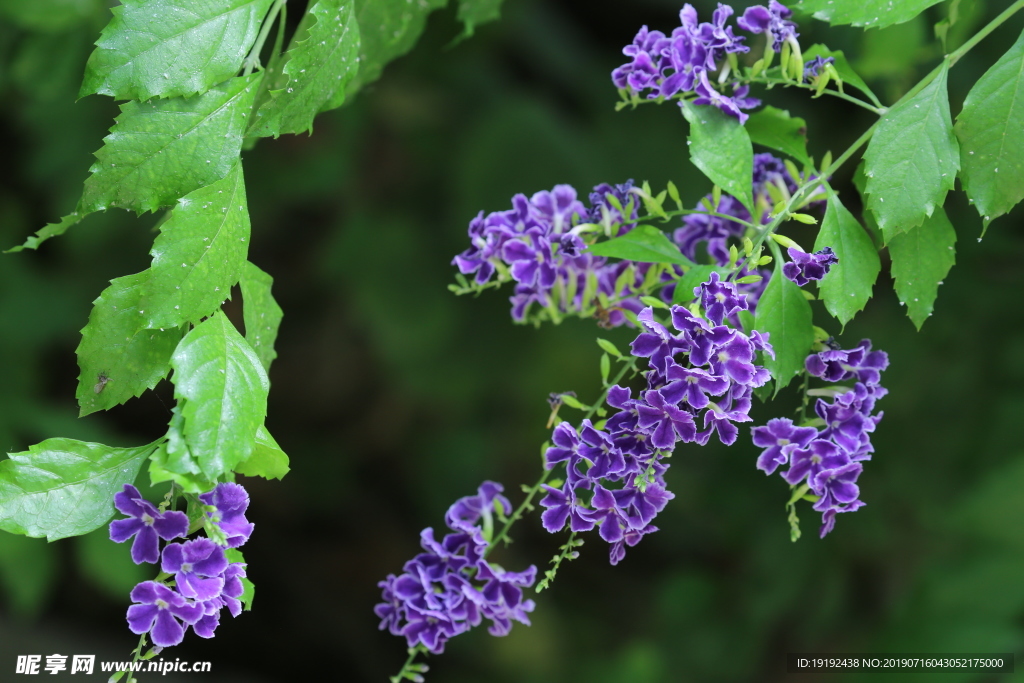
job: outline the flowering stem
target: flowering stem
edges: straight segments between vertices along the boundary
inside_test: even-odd
[[[825,89],[822,93],[845,100],[870,111],[880,116],[885,113],[885,108],[879,103],[875,106],[857,98],[837,90]],[[777,85],[781,85],[785,87],[796,87],[809,90],[816,89],[811,85],[789,80],[772,78],[765,76],[759,76],[751,78],[743,79],[741,82],[762,84],[772,86]]]
[[[426,653],[424,646],[419,643],[416,647],[410,648],[408,657],[399,673],[397,675],[390,677],[391,683],[399,683],[403,680],[422,681],[423,679],[420,673],[426,670],[424,665],[417,665],[414,663],[417,656],[421,653]]]

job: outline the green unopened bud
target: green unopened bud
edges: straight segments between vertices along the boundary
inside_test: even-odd
[[[753,244],[749,237],[744,237],[743,240],[744,255],[749,258],[753,250]]]
[[[798,182],[802,179],[799,169],[793,161],[789,159],[785,159],[784,164],[787,170],[793,179]]]
[[[771,238],[781,246],[788,248],[795,248],[801,251],[804,251],[795,241],[783,235],[776,233],[772,233]]]
[[[833,157],[830,150],[825,153],[822,159],[820,167],[822,173],[825,173],[832,164]]]
[[[806,224],[815,225],[818,221],[812,216],[808,214],[800,213],[791,213],[790,218],[799,222]]]
[[[713,208],[712,210],[716,211],[721,204],[722,189],[718,185],[714,185],[712,189],[712,198]]]
[[[667,184],[667,189],[669,197],[670,197],[680,210],[683,210],[683,205],[677,188],[675,184],[670,180]]]
[[[824,70],[830,79],[835,82],[839,92],[843,93],[843,82],[838,72],[831,63],[825,65]]]
[[[765,69],[765,59],[760,59],[755,62],[751,68],[750,75],[751,78],[755,78],[762,73]]]
[[[770,39],[766,45],[764,52],[763,59],[763,67],[765,71],[770,68],[773,62],[775,54],[773,47],[773,43]]]
[[[790,41],[786,40],[783,44],[780,57],[782,74],[784,79],[788,79],[789,71],[788,67],[791,51]]]
[[[826,71],[821,74],[815,79],[816,83],[814,97],[820,97],[830,81],[830,74]]]
[[[731,245],[729,249],[730,261],[730,266],[735,266],[738,260],[738,251],[735,244]]]
[[[736,284],[744,284],[753,283],[761,281],[763,277],[759,275],[747,275],[736,280]]]
[[[773,261],[773,257],[769,255],[765,255],[758,259],[757,264],[759,266],[763,266],[767,265]]]
[[[648,296],[640,296],[640,302],[646,306],[650,306],[656,308],[667,309],[670,307],[665,302],[660,299],[656,297]]]
[[[798,82],[803,82],[803,77],[804,63],[799,45],[795,38],[790,37],[785,43],[791,47],[791,53],[789,57],[788,65],[791,77]]]

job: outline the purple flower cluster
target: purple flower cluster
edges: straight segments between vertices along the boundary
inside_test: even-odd
[[[167,541],[188,536],[189,523],[186,514],[178,511],[160,511],[133,486],[125,485],[124,490],[114,495],[115,507],[128,517],[110,522],[111,541],[123,542],[134,536],[131,555],[136,564],[159,562],[164,573],[173,575],[173,585],[156,581],[144,581],[131,591],[132,606],[128,608],[127,618],[130,630],[139,635],[149,633],[154,646],[167,647],[180,644],[189,625],[201,638],[213,637],[222,610],[225,606],[234,617],[242,611],[241,597],[244,591],[242,580],[246,575],[244,563],[229,562],[223,547],[208,538],[200,537],[180,543],[168,543],[160,554],[157,537]],[[243,517],[250,499],[242,486],[232,483],[221,483],[213,490],[199,497],[202,502],[216,508],[207,514],[227,539],[228,546],[233,548],[245,544],[254,527]]]
[[[534,601],[523,598],[522,588],[532,586],[537,569],[532,565],[523,572],[509,572],[485,559],[495,518],[510,512],[511,507],[499,484],[487,480],[479,487],[477,495],[461,498],[449,508],[445,520],[452,532],[437,542],[432,528],[423,529],[420,544],[425,551],[403,565],[404,572],[397,577],[392,574],[378,584],[383,592],[383,602],[376,605],[375,612],[381,620],[380,629],[387,628],[393,635],[405,637],[410,648],[421,644],[434,654],[442,653],[447,640],[480,624],[483,618],[490,620],[489,633],[496,636],[509,634],[513,620],[529,625],[528,613],[534,609]]]
[[[617,385],[609,389],[606,403],[617,411],[602,426],[585,419],[578,430],[566,421],[556,427],[545,456],[548,469],[564,463],[567,475],[560,489],[545,485],[546,495],[541,501],[543,526],[553,534],[568,525],[576,533],[599,527],[600,536],[610,544],[610,562],[615,565],[624,557],[626,546],[634,546],[641,537],[658,529],[651,522],[673,496],[665,485],[666,460],[679,442],[706,444],[714,433],[728,446],[738,438],[736,423],[748,421],[753,389],[768,382],[769,372],[755,363],[758,351],[774,354],[767,338],[755,331],[748,335],[724,323],[747,306],[746,298],[730,283],[720,281],[716,272],[709,280],[694,289],[705,314],[701,318],[682,306],[671,307],[670,315],[673,332],[655,318],[652,307],[637,315],[643,330],[630,346],[634,356],[648,359],[647,387],[634,398],[630,390]]]
[[[812,281],[821,281],[829,271],[832,265],[838,264],[838,258],[830,247],[826,247],[819,251],[809,254],[795,247],[789,247],[787,251],[792,260],[783,265],[783,276],[802,287]]]
[[[724,84],[728,79],[730,70],[736,68],[735,53],[749,52],[749,48],[743,42],[745,38],[734,35],[733,28],[725,23],[735,12],[730,6],[719,3],[710,22],[698,22],[697,11],[688,2],[680,12],[680,25],[668,36],[659,31],[643,26],[634,39],[622,52],[631,60],[612,71],[612,81],[619,89],[650,98],[669,98],[681,93],[694,93],[694,104],[711,104],[744,123],[748,115],[743,111],[760,105],[760,100],[747,97],[748,87],[732,84],[733,93],[730,97],[714,86],[708,74],[719,72],[717,83]],[[787,19],[792,12],[774,0],[768,6],[749,7],[737,21],[740,28],[752,33],[767,33],[773,40],[773,48],[778,51],[783,42],[796,43],[795,24]]]
[[[763,449],[756,466],[770,476],[780,467],[789,466],[780,476],[793,487],[805,484],[817,499],[812,508],[822,514],[821,537],[833,530],[837,513],[856,511],[865,504],[859,497],[857,480],[863,469],[862,463],[870,459],[874,450],[869,437],[883,416],[882,412],[874,413],[875,402],[888,392],[880,384],[880,376],[889,363],[884,351],[872,351],[870,340],[865,340],[852,350],[830,349],[808,356],[805,365],[809,374],[830,382],[855,381],[853,389],[837,394],[831,402],[819,398],[814,408],[822,426],[797,426],[789,419],[777,418],[752,430],[754,444]]]
[[[625,235],[635,224],[639,199],[631,192],[632,181],[612,187],[606,184],[597,185],[590,195],[590,208],[577,199],[577,191],[569,185],[557,185],[550,191],[537,192],[530,199],[520,193],[513,197],[511,210],[480,214],[468,225],[471,247],[452,260],[464,276],[472,274],[477,285],[487,284],[497,273],[500,279],[510,278],[517,283],[511,300],[513,319],[523,322],[535,304],[546,310],[554,319],[563,314],[591,309],[600,299],[627,297],[605,313],[602,323],[610,328],[627,322],[622,310],[639,311],[642,306],[631,294],[642,281],[650,264],[634,264],[634,277],[620,278],[630,262],[608,263],[605,258],[584,253],[587,245],[582,236],[584,229],[602,225],[607,236]]]

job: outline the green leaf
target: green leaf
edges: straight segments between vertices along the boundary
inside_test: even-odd
[[[811,308],[800,287],[783,276],[781,264],[777,264],[775,270],[756,308],[755,317],[755,329],[768,334],[775,354],[775,360],[765,354],[764,364],[776,381],[776,393],[787,385],[793,377],[803,370],[805,359],[809,352],[814,339]]]
[[[173,0],[122,0],[121,5],[112,9],[113,18],[103,31],[89,60],[79,97],[95,93],[125,100],[146,100],[153,97],[187,96],[205,92],[213,85],[226,80],[236,74],[253,43],[272,0],[207,0],[185,3]]]
[[[426,18],[430,12],[446,6],[448,0],[419,0],[413,3],[406,0],[356,0],[356,19],[360,30],[359,71],[349,83],[345,93],[349,97],[367,84],[378,79],[384,67],[387,63],[409,51],[415,44],[425,25]]]
[[[140,308],[143,286],[148,276],[146,272],[114,279],[95,301],[87,324],[82,330],[82,340],[76,351],[81,371],[76,395],[82,416],[120,404],[155,386],[169,372],[171,355],[184,333],[181,329],[148,330],[140,328],[144,310]]]
[[[265,370],[269,371],[270,364],[277,356],[275,345],[277,334],[283,315],[282,310],[273,297],[271,292],[273,278],[250,262],[246,262],[242,270],[240,284],[243,300],[243,317],[247,341],[259,358]]]
[[[598,338],[597,343],[601,349],[610,354],[616,358],[623,358],[623,355],[612,342],[602,338]]]
[[[753,153],[750,137],[738,120],[710,105],[695,106],[684,101],[683,113],[690,125],[688,140],[691,161],[714,183],[736,198],[754,214],[752,195]]]
[[[871,239],[853,215],[846,209],[832,190],[827,188],[827,206],[820,231],[812,248],[817,251],[830,246],[839,258],[838,263],[832,266],[829,273],[818,284],[820,295],[828,311],[844,325],[852,319],[858,311],[862,310],[871,296],[873,286],[880,271],[880,260],[876,249]]]
[[[894,279],[896,292],[900,299],[907,307],[909,316],[919,330],[932,312],[939,286],[955,262],[955,251],[956,233],[941,206],[926,222],[917,228],[892,239],[888,246],[892,261],[891,272]]]
[[[290,470],[288,457],[263,425],[257,431],[254,451],[250,457],[235,467],[235,472],[245,476],[259,476],[268,479],[282,479]]]
[[[97,161],[92,167],[78,211],[82,214],[115,206],[142,212],[172,205],[180,198],[225,177],[237,163],[248,114],[251,109],[261,74],[236,78],[191,99],[176,98],[149,103],[129,102],[121,107],[121,113],[101,149],[96,153]]]
[[[28,237],[23,244],[7,250],[3,253],[14,253],[19,252],[25,249],[37,249],[39,245],[52,237],[59,236],[63,234],[71,227],[81,221],[84,216],[76,211],[64,217],[57,223],[52,223],[47,225],[35,233],[35,235]]]
[[[663,232],[650,225],[640,225],[624,235],[600,242],[590,247],[587,253],[599,256],[612,257],[639,262],[654,263],[668,263],[682,265],[691,265],[689,259],[682,255],[678,247],[668,239]]]
[[[694,300],[693,290],[699,285],[709,280],[711,272],[718,272],[723,279],[730,271],[726,267],[706,265],[694,265],[689,268],[683,276],[677,281],[674,292],[673,303],[686,305]]]
[[[9,454],[9,459],[0,461],[0,529],[33,537],[45,537],[50,541],[87,533],[107,522],[114,515],[113,495],[125,485],[133,483],[144,460],[154,451],[155,443],[133,448],[120,448],[62,438],[52,438],[30,447],[29,451]]]
[[[256,433],[266,414],[266,401],[270,382],[257,356],[222,312],[217,312],[188,333],[178,346],[170,360],[175,373],[175,397],[187,400],[182,411],[186,444],[206,477],[213,480],[249,457],[254,448]]]
[[[933,54],[926,46],[932,39],[928,31],[928,26],[924,16],[919,15],[910,21],[880,29],[865,32],[862,38],[856,65],[859,73],[868,80],[889,79],[904,83],[914,83],[917,64],[933,58]]]
[[[202,476],[199,466],[188,447],[183,433],[184,421],[182,414],[183,401],[172,408],[172,417],[170,422],[166,440],[160,444],[150,459],[149,471],[151,483],[155,485],[163,482],[172,481],[188,493],[202,493],[211,489],[214,484]]]
[[[1006,213],[1024,197],[1024,32],[1015,43],[975,84],[968,94],[954,130],[963,148],[961,181],[968,196],[975,204],[987,227],[990,221]]]
[[[177,327],[187,323],[196,323],[216,310],[229,295],[231,287],[237,282],[246,259],[250,229],[243,175],[239,161],[225,178],[190,193],[180,199],[167,220],[161,226],[151,252],[153,259],[148,278],[143,284],[143,295],[140,308],[145,311],[140,325],[151,329]]]
[[[783,152],[804,163],[811,163],[806,150],[806,122],[802,118],[790,116],[789,112],[771,106],[767,106],[750,116],[744,126],[752,142]]]
[[[498,19],[500,15],[500,7],[503,0],[459,0],[457,19],[465,25],[464,37],[468,37],[473,35],[476,26]]]
[[[273,86],[268,99],[260,105],[251,124],[249,135],[276,137],[283,133],[299,133],[312,131],[314,117],[321,111],[341,106],[345,99],[345,88],[359,70],[358,58],[361,33],[355,17],[355,0],[320,0],[309,10],[315,21],[309,27],[305,38],[297,41],[283,54],[284,66],[277,83]]]
[[[859,27],[882,27],[909,21],[927,8],[942,0],[855,0],[803,0],[800,4],[793,7],[794,10],[812,13],[815,18],[836,25],[850,24]]]
[[[852,85],[868,95],[873,101],[877,99],[864,81],[848,62],[843,51],[839,50],[831,50],[823,44],[815,44],[803,53],[805,63],[819,56],[823,57],[833,57],[833,65],[844,84]]]
[[[865,152],[865,163],[867,206],[875,215],[886,242],[895,236],[921,224],[937,208],[942,206],[947,192],[952,189],[959,166],[959,147],[952,129],[947,90],[948,65],[945,61],[940,72],[918,95],[897,104],[884,115]]]

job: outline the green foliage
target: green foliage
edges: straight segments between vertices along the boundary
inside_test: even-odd
[[[770,335],[769,340],[774,350],[775,358],[765,355],[762,362],[776,381],[776,393],[787,385],[793,377],[804,370],[804,361],[813,343],[812,314],[810,304],[799,287],[783,276],[781,264],[778,264],[756,308],[754,325],[757,330]]]
[[[268,479],[282,479],[290,470],[288,457],[263,425],[256,432],[255,447],[251,456],[234,468],[236,472],[245,476],[258,476]]]
[[[876,249],[871,239],[856,219],[843,205],[832,189],[828,188],[827,208],[814,247],[815,252],[828,246],[832,248],[839,260],[819,284],[820,296],[827,310],[844,326],[864,307],[871,296],[873,286],[880,271],[880,260]]]
[[[689,259],[682,255],[678,247],[666,237],[662,231],[650,225],[640,225],[624,235],[596,244],[589,248],[588,252],[594,255],[618,258],[647,263],[668,263],[680,265],[691,265]]]
[[[186,323],[196,323],[216,310],[228,296],[232,286],[237,283],[246,260],[250,231],[250,224],[241,165],[237,162],[228,175],[210,185],[191,192],[180,199],[167,220],[160,225],[160,236],[155,240],[152,251],[153,261],[143,286],[141,327],[152,329],[178,327]]]
[[[170,360],[175,372],[175,396],[185,401],[182,413],[184,420],[183,435],[188,448],[204,475],[212,480],[231,470],[251,454],[255,445],[255,437],[266,413],[266,404],[269,382],[260,360],[223,313],[218,312],[185,335]]]
[[[459,4],[457,16],[458,20],[464,23],[465,27],[464,36],[472,36],[476,26],[499,18],[502,0],[459,0]]]
[[[108,521],[113,514],[112,495],[134,481],[143,462],[153,451],[155,444],[132,448],[120,448],[62,438],[52,438],[30,447],[28,452],[9,454],[9,459],[0,462],[0,529],[33,537],[45,537],[51,541],[92,531]]]
[[[149,470],[150,480],[153,485],[169,481],[179,485],[185,493],[202,493],[212,488],[214,484],[202,476],[199,466],[189,449],[183,433],[184,423],[181,406],[177,405],[172,410],[172,415],[165,441],[159,445],[151,458]]]
[[[822,44],[814,44],[802,54],[806,62],[819,56],[824,57],[832,57],[834,61],[833,66],[844,83],[856,87],[868,96],[873,102],[878,100],[861,77],[850,65],[842,50],[831,50]]]
[[[96,16],[107,5],[103,0],[0,0],[0,15],[7,17],[24,28],[44,32],[60,32]]]
[[[947,89],[948,62],[944,62],[937,76],[916,95],[900,102],[883,116],[864,155],[867,180],[865,189],[868,208],[873,212],[886,242],[899,234],[919,225],[943,204],[947,192],[953,188],[959,165],[959,147],[952,129]]]
[[[103,31],[88,62],[80,96],[97,93],[125,100],[147,100],[153,97],[174,97],[206,92],[210,87],[235,75],[256,38],[260,25],[272,0],[207,0],[185,4],[171,0],[123,0],[121,5],[112,9],[113,18]]]
[[[76,351],[81,372],[76,396],[83,416],[99,410],[108,409],[142,393],[167,376],[171,355],[182,336],[183,330],[176,328],[150,330],[142,329],[141,322],[145,311],[140,305],[148,275],[147,271],[113,280],[95,301],[87,324],[82,330],[82,340]]]
[[[938,288],[955,262],[955,251],[956,233],[944,210],[940,208],[920,226],[893,238],[888,246],[892,262],[891,270],[895,283],[895,289],[902,303],[907,306],[908,314],[919,330],[927,318],[931,315]]]
[[[750,137],[738,120],[710,105],[696,106],[685,102],[682,113],[690,124],[690,132],[687,142],[692,163],[717,185],[738,199],[754,214],[751,181],[753,173],[753,152]]]
[[[251,610],[252,602],[254,598],[255,586],[248,578],[241,578],[241,582],[243,586],[243,592],[239,599],[243,605],[243,610],[247,611]],[[230,563],[236,563],[247,564],[241,551],[234,548],[230,548],[224,551]]]
[[[403,0],[356,0],[356,18],[360,31],[359,72],[349,83],[346,92],[349,97],[367,84],[378,79],[384,67],[388,62],[410,50],[422,32],[429,13],[446,5],[448,0],[425,0],[414,2]]]
[[[804,163],[811,163],[806,150],[806,122],[802,118],[790,116],[788,111],[778,109],[769,105],[749,117],[745,125],[746,131],[752,142],[780,151]]]
[[[18,535],[0,532],[0,584],[4,589],[10,610],[15,617],[34,617],[41,611],[54,586],[53,580],[57,573],[57,547]]]
[[[793,9],[810,13],[816,18],[834,25],[850,24],[854,26],[866,28],[873,27],[883,27],[908,21],[930,6],[937,4],[940,0],[857,0],[804,0]]]
[[[1014,44],[978,81],[967,95],[963,109],[957,118],[955,131],[963,151],[961,180],[968,196],[974,203],[985,224],[1006,213],[1024,197],[1024,32]]]
[[[271,292],[273,278],[250,262],[246,262],[242,269],[240,284],[244,304],[243,317],[247,341],[260,360],[265,370],[269,371],[272,361],[276,358],[275,343],[283,312],[274,299]]]
[[[121,107],[121,113],[101,149],[96,153],[97,161],[90,170],[92,174],[86,181],[78,212],[82,214],[115,206],[142,212],[172,205],[180,198],[225,177],[236,166],[246,124],[262,73],[235,78],[196,97],[176,98],[149,103],[129,102]]]
[[[346,87],[360,69],[357,60],[359,54],[360,34],[355,15],[355,0],[318,0],[309,11],[314,19],[301,40],[293,40],[293,45],[282,57],[284,65],[276,84],[268,91],[269,99],[259,107],[251,124],[249,135],[276,137],[283,133],[312,132],[313,118],[321,111],[341,106],[345,99]]]
[[[83,217],[77,211],[62,218],[59,222],[46,225],[32,236],[26,239],[24,243],[7,250],[3,253],[14,253],[19,252],[25,249],[37,249],[39,245],[52,237],[59,236],[63,234],[71,227],[75,225],[82,220]]]

